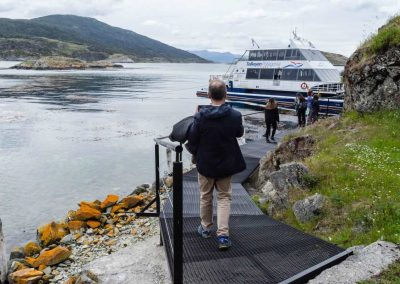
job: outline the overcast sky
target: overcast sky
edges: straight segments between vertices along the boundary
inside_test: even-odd
[[[322,50],[341,53],[349,56],[363,40],[385,22],[389,17],[400,12],[400,0],[257,0],[71,0],[0,0],[0,17],[13,18],[32,18],[52,14],[71,14],[94,17],[111,25],[125,28],[150,37],[179,48],[188,50],[203,49],[241,53],[250,46],[251,38],[255,39],[261,47],[279,47],[286,46],[292,30],[296,28],[300,36],[309,40],[318,48]]]

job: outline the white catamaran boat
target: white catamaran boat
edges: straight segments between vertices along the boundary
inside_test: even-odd
[[[228,101],[242,103],[255,106],[264,105],[268,99],[272,97],[276,99],[282,109],[286,109],[293,110],[296,94],[300,93],[305,97],[309,90],[320,96],[320,107],[321,113],[332,114],[340,113],[343,107],[343,98],[344,90],[341,78],[340,73],[312,43],[299,37],[293,31],[293,36],[288,47],[279,49],[253,49],[247,50],[241,58],[234,64],[232,64],[224,75],[211,75],[209,80],[220,79],[225,81],[228,89]],[[207,88],[197,91],[197,96],[203,97],[207,97]]]

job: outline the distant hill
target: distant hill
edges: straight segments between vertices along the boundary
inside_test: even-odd
[[[327,52],[321,51],[323,54],[333,65],[338,66],[345,66],[348,59],[346,56],[340,54]]]
[[[206,50],[196,50],[194,51],[189,51],[192,53],[198,55],[198,56],[210,61],[218,63],[231,63],[235,61],[235,59],[239,59],[241,55],[236,55],[229,52],[214,52]],[[321,51],[328,60],[334,65],[339,66],[343,66],[345,65],[348,58],[340,54],[333,53]]]
[[[214,52],[206,50],[195,50],[190,52],[209,61],[215,62],[218,63],[231,63],[235,61],[236,59],[240,58],[241,55],[236,55],[229,52]]]
[[[96,19],[71,15],[52,15],[28,20],[19,20],[0,18],[0,58],[7,59],[61,55],[59,56],[68,56],[85,60],[99,60],[104,59],[113,54],[123,54],[127,55],[135,61],[140,62],[206,62],[208,61],[188,52],[168,45],[131,31],[111,26]]]

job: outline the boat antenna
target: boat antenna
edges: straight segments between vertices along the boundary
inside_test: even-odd
[[[293,38],[296,40],[300,40],[302,39],[298,36],[297,32],[297,28],[296,28],[292,31],[293,35]]]
[[[254,39],[253,38],[251,39],[253,47],[256,46],[257,46],[258,49],[260,49],[260,47]]]

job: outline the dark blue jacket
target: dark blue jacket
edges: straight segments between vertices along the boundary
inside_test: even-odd
[[[246,167],[246,165],[236,138],[241,137],[244,132],[241,113],[232,109],[228,104],[224,104],[218,107],[214,106],[206,106],[201,108],[199,112],[195,115],[195,119],[189,131],[189,142],[195,150],[197,169],[201,175],[211,178],[224,178],[243,171]]]

